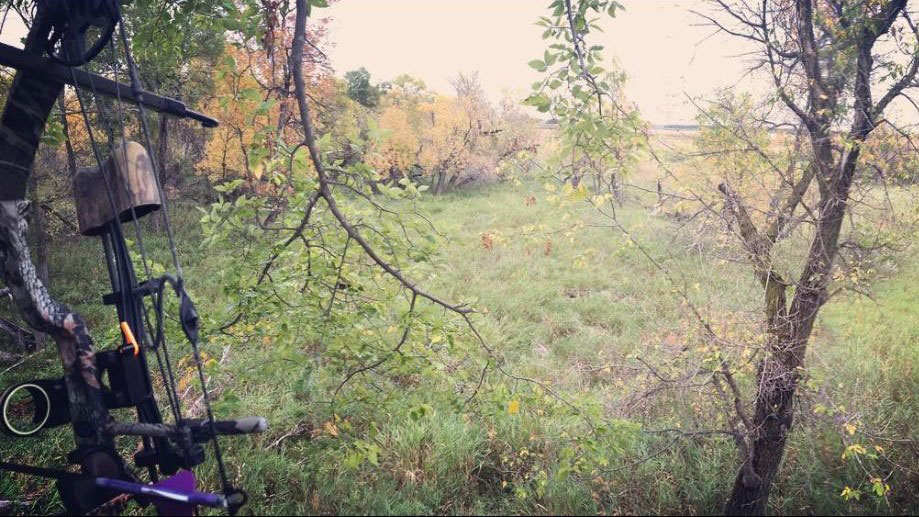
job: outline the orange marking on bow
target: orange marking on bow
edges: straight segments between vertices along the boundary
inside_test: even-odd
[[[135,337],[130,327],[127,322],[122,321],[120,324],[120,327],[126,340],[129,345],[133,346],[133,354],[135,357],[139,355],[139,351],[140,349]]]

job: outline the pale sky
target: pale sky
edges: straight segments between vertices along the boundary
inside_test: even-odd
[[[320,10],[317,16],[330,17],[331,63],[339,76],[362,65],[369,70],[375,81],[386,81],[404,72],[420,78],[432,89],[446,93],[452,91],[447,80],[460,72],[478,71],[485,90],[493,100],[499,100],[505,90],[523,99],[539,74],[527,66],[528,61],[541,57],[546,45],[541,38],[541,29],[534,24],[538,16],[547,14],[548,0],[340,0],[328,8]],[[621,0],[626,9],[615,18],[603,22],[605,33],[596,35],[596,43],[605,45],[604,58],[609,62],[615,58],[628,75],[626,94],[638,106],[646,120],[659,124],[693,122],[697,111],[686,101],[685,93],[694,97],[710,95],[719,89],[732,87],[763,92],[769,86],[760,78],[745,77],[745,58],[739,55],[750,50],[735,39],[722,35],[711,36],[714,31],[689,10],[708,10],[705,0]]]
[[[442,93],[451,93],[449,79],[461,72],[478,71],[484,89],[492,100],[499,101],[506,92],[522,100],[539,74],[527,66],[526,62],[541,57],[546,45],[535,22],[538,16],[547,14],[548,0],[338,0],[331,7],[314,11],[316,18],[330,18],[330,60],[338,75],[362,66],[370,71],[375,82],[390,80],[403,73],[420,78],[431,88]],[[626,94],[640,109],[645,119],[658,124],[695,122],[696,109],[686,101],[686,95],[703,98],[722,88],[734,87],[747,91],[766,92],[769,85],[761,78],[744,77],[745,61],[739,55],[750,50],[734,38],[713,34],[714,30],[690,10],[709,10],[707,0],[620,0],[626,7],[613,19],[603,16],[604,33],[597,33],[591,43],[605,44],[604,57],[608,63],[615,59],[627,73]],[[11,14],[0,40],[18,47],[25,31],[19,18]]]
[[[522,100],[539,74],[525,64],[541,56],[546,45],[535,22],[539,15],[546,15],[549,0],[339,0],[330,7],[314,11],[318,18],[330,18],[330,60],[338,75],[362,66],[370,71],[375,81],[386,81],[404,73],[423,79],[431,89],[450,94],[449,79],[459,73],[477,71],[486,93],[496,102],[507,92]],[[691,10],[723,15],[712,9],[710,0],[620,0],[626,7],[614,20],[603,16],[604,33],[594,34],[590,44],[605,44],[604,57],[608,62],[615,60],[628,75],[626,93],[648,121],[658,124],[693,123],[697,112],[685,97],[706,98],[724,87],[760,95],[770,92],[772,83],[762,75],[746,76],[747,59],[744,54],[756,49],[738,39],[714,32],[713,28]],[[0,35],[0,41],[19,47],[25,31],[21,19],[11,13]],[[918,124],[917,113],[905,101],[893,102],[888,117]]]

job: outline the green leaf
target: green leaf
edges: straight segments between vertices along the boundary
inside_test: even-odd
[[[246,88],[240,91],[240,97],[246,100],[254,102],[261,102],[262,98],[257,88]]]
[[[547,68],[546,62],[536,59],[538,60],[533,60],[528,63],[530,67],[540,72],[545,72]]]
[[[527,98],[524,102],[529,105],[534,106],[541,112],[546,112],[550,108],[551,102],[548,96],[544,94],[540,93],[538,94],[534,94]]]

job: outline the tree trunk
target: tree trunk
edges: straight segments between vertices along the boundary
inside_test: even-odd
[[[784,281],[766,278],[765,285],[767,326],[770,339],[768,354],[761,364],[758,376],[754,418],[752,424],[753,441],[750,454],[736,477],[732,494],[726,508],[727,515],[764,515],[771,486],[779,467],[793,422],[794,399],[800,369],[804,364],[805,353],[817,315],[827,298],[827,291],[835,258],[838,252],[838,242],[847,207],[846,203],[860,152],[860,146],[855,146],[843,159],[835,182],[825,187],[819,208],[820,218],[790,307],[786,308]],[[835,170],[835,162],[830,158],[818,165],[826,170]],[[747,463],[752,461],[752,476]]]
[[[161,181],[162,186],[165,187],[168,185],[170,178],[168,175],[168,151],[169,125],[168,127],[169,118],[164,116],[160,118],[160,122],[159,133],[157,143],[157,162],[160,169]]]
[[[456,189],[460,177],[459,174],[454,174],[454,175],[450,177],[448,182],[447,185],[447,189],[445,190],[453,191]]]
[[[70,179],[74,178],[77,172],[77,161],[75,152],[70,140],[69,125],[66,115],[66,107],[65,107],[63,95],[58,98],[58,104],[64,137],[64,142],[66,151],[69,175]]]
[[[794,402],[797,377],[795,368],[774,357],[769,357],[761,363],[758,378],[761,386],[757,393],[753,424],[756,428],[751,454],[747,461],[752,461],[752,471],[745,465],[736,476],[731,496],[725,510],[726,515],[764,515],[771,487],[780,466],[789,432],[792,426]]]
[[[368,180],[368,184],[370,188],[372,193],[375,195],[380,195],[381,191],[379,187],[379,182],[377,181],[372,180]]]
[[[33,175],[30,182],[30,196],[32,204],[35,208],[31,214],[31,240],[36,259],[36,268],[38,277],[46,287],[49,286],[48,248],[47,243],[48,238],[44,215],[37,190],[37,175]]]
[[[168,118],[164,116],[160,118],[160,123],[156,154],[156,161],[162,189],[162,202],[164,206],[168,204],[167,187],[169,180],[167,163],[168,159]],[[165,226],[165,210],[161,210],[152,215],[152,226],[155,231],[162,231]]]
[[[615,200],[619,206],[623,206],[625,198],[623,190],[621,184],[619,176],[616,172],[612,172],[610,178],[610,183],[613,193]]]
[[[443,170],[436,173],[436,184],[434,190],[434,195],[440,195],[444,193],[445,187],[445,178],[446,174]]]

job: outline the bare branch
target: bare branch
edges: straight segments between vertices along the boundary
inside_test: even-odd
[[[310,117],[306,94],[306,85],[303,73],[303,49],[306,38],[306,25],[309,8],[307,0],[297,0],[297,9],[295,31],[291,54],[291,67],[294,79],[296,96],[300,113],[305,142],[320,183],[319,194],[325,201],[330,211],[345,231],[363,250],[370,259],[405,287],[417,295],[455,313],[464,314],[474,312],[470,308],[449,303],[425,291],[408,279],[398,270],[380,256],[372,246],[348,220],[338,206],[331,189],[330,182],[315,142],[315,136]]]

